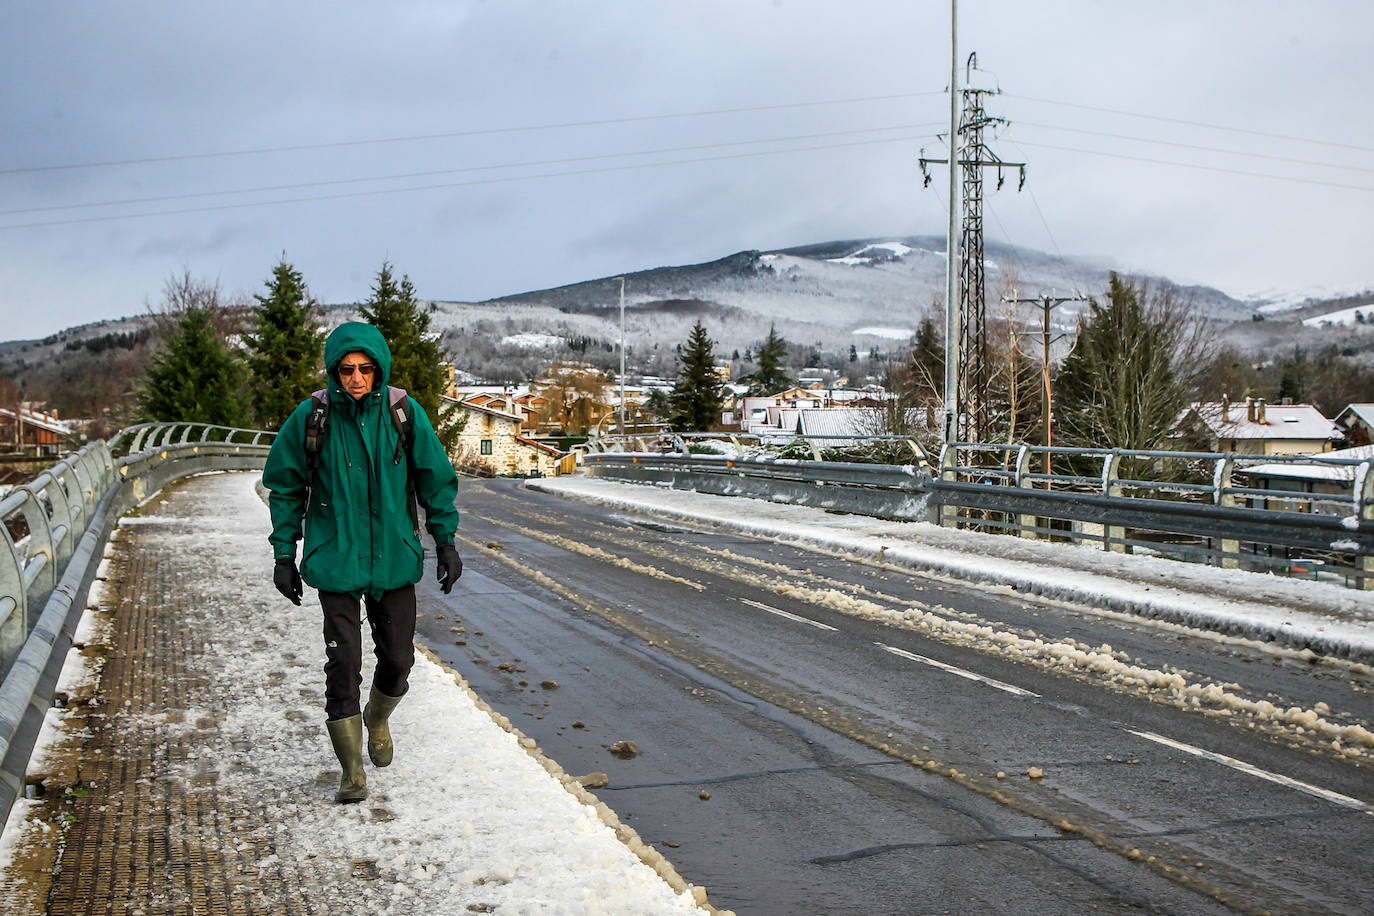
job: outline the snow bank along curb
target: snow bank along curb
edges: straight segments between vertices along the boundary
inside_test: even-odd
[[[1274,587],[1274,576],[1230,570],[1210,590],[1179,576],[1169,585],[1147,585],[1088,570],[1067,567],[1080,547],[1038,544],[1045,556],[1036,560],[990,555],[999,545],[995,539],[1003,536],[962,532],[971,552],[921,543],[920,524],[869,521],[892,529],[890,536],[850,531],[832,521],[821,510],[782,505],[745,497],[726,497],[629,483],[562,477],[525,481],[526,487],[550,494],[623,509],[644,511],[663,517],[750,532],[811,548],[840,549],[857,556],[959,579],[1141,616],[1362,662],[1374,664],[1374,624],[1293,609],[1273,600],[1248,601],[1231,598],[1242,587],[1261,597]],[[1367,601],[1361,592],[1342,596],[1344,602]],[[1112,564],[1142,559],[1113,554]],[[1163,559],[1143,558],[1149,562],[1188,565]],[[1028,544],[1008,544],[1024,554]],[[1109,558],[1098,555],[1092,559],[1106,563]]]

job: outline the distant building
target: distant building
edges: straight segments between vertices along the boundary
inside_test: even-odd
[[[0,451],[37,455],[57,455],[73,442],[75,431],[70,423],[60,420],[55,410],[39,410],[34,404],[26,403],[20,406],[17,423],[15,409],[0,408]]]
[[[1351,511],[1348,503],[1323,503],[1318,497],[1317,501],[1284,499],[1282,493],[1299,493],[1317,497],[1326,496],[1351,497],[1358,465],[1336,465],[1324,462],[1294,462],[1253,465],[1235,469],[1236,483],[1252,488],[1277,491],[1275,498],[1248,496],[1245,501],[1250,507],[1285,511],[1316,512],[1347,514]],[[1363,461],[1374,458],[1374,445],[1366,445],[1326,452],[1320,456],[1324,459],[1351,459]]]
[[[1179,428],[1183,438],[1211,451],[1253,455],[1287,455],[1329,452],[1341,438],[1341,430],[1312,405],[1268,405],[1263,399],[1247,398],[1244,403],[1198,403],[1189,406],[1180,417]]]
[[[1344,431],[1345,445],[1353,447],[1374,443],[1374,404],[1366,403],[1352,404],[1348,405],[1335,419],[1335,424]]]
[[[551,476],[557,473],[559,462],[564,456],[563,452],[545,443],[524,436],[524,417],[467,401],[458,401],[466,417],[466,422],[451,456],[456,466],[476,473],[516,476]]]

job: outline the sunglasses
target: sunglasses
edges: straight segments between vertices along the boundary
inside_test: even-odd
[[[378,367],[375,364],[369,363],[357,365],[339,365],[338,371],[340,378],[349,378],[356,372],[360,373],[363,377],[370,377],[376,372]]]

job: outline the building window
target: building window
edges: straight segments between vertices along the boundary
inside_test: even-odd
[[[493,453],[492,439],[482,439],[480,442],[480,454],[486,456],[492,455]]]

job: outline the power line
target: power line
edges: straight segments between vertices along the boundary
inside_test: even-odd
[[[691,112],[650,115],[498,128],[487,128],[422,135],[364,139],[321,143],[182,154],[80,163],[16,167],[0,169],[0,175],[109,167],[219,158],[237,157],[373,145],[415,142],[466,137],[541,131],[744,113],[907,99],[943,94],[942,90],[854,98],[729,108]]]
[[[111,221],[117,220],[208,212],[285,204],[335,200],[545,179],[640,170],[660,167],[839,149],[888,143],[913,142],[929,139],[921,135],[904,136],[776,150],[772,150],[636,164],[518,176],[498,177],[460,182],[450,182],[403,188],[370,190],[324,195],[163,210],[140,213],[85,217],[6,225],[0,225],[0,231]]]
[[[1102,113],[1106,113],[1162,122],[1244,134],[1274,139],[1343,148],[1364,152],[1374,152],[1374,147],[1351,144],[1334,141],[1259,131],[1251,129],[1164,116],[1153,115],[1122,110],[1060,101],[1010,93],[1004,94],[1030,101]]]
[[[921,124],[909,124],[717,143],[561,158],[364,177],[359,177],[170,195],[4,210],[0,210],[0,216],[91,208],[159,203],[219,196],[264,193],[348,184],[435,177],[441,175],[504,169],[525,168],[637,156],[659,155],[760,144],[779,143],[902,130],[915,130],[939,126],[941,121]]]
[[[1124,135],[1108,132],[1043,124],[1019,120],[1014,122],[1014,126],[1022,126],[1115,139],[1232,155],[1243,156],[1293,164],[1306,165],[1360,172],[1374,173],[1374,167],[1348,165],[1290,157],[1277,156],[1240,150],[1222,148],[1135,136]]]
[[[1341,189],[1374,192],[1374,187],[1354,185],[1310,179],[1198,164],[1156,159],[1133,155],[1072,147],[1059,146],[1023,140],[1013,141],[1019,145],[1112,158],[1231,174]]]

